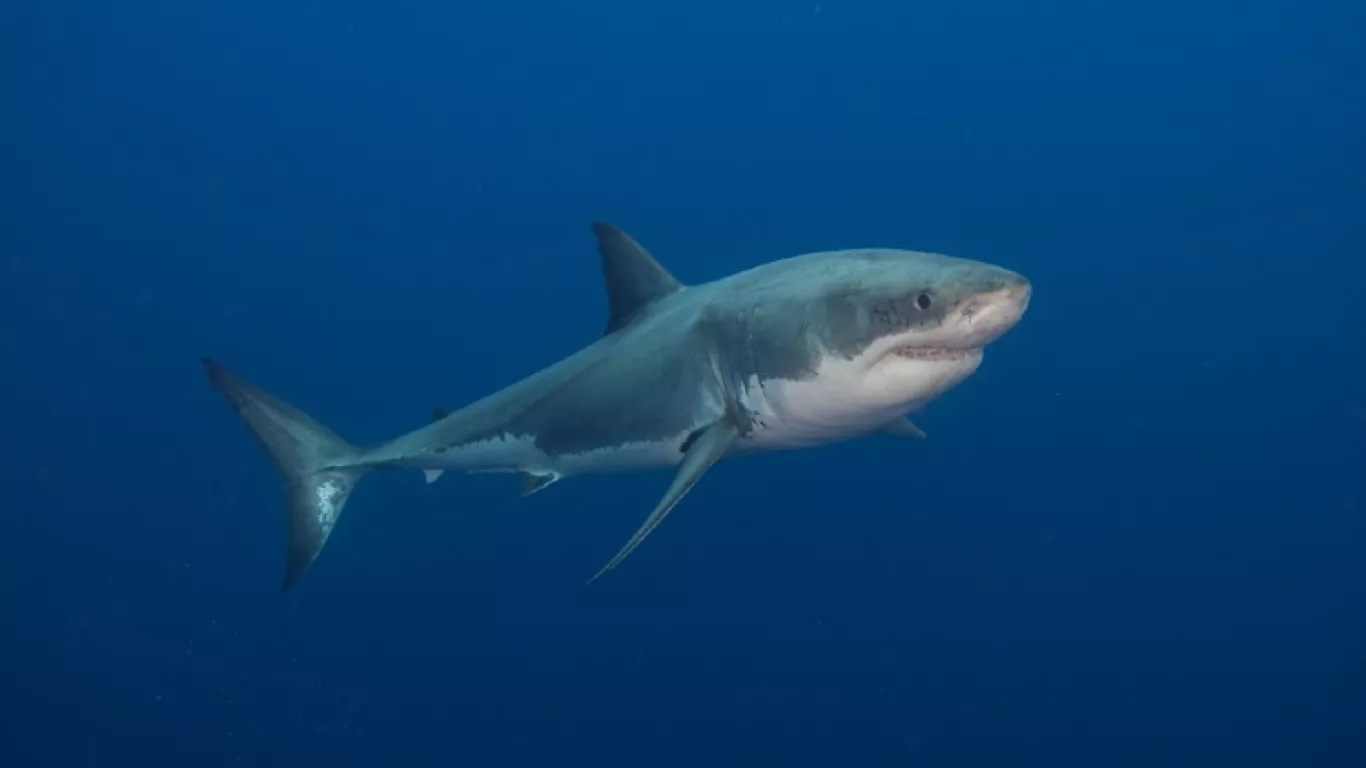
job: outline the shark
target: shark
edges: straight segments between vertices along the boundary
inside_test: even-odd
[[[718,460],[750,453],[808,448],[878,434],[914,439],[926,436],[908,417],[965,380],[980,367],[985,348],[1019,323],[1031,299],[1031,281],[1015,271],[976,260],[911,250],[864,248],[816,252],[773,261],[709,282],[685,286],[629,234],[608,222],[593,222],[608,303],[608,319],[601,337],[559,361],[457,410],[436,409],[431,422],[387,442],[366,447],[354,446],[305,413],[208,358],[201,359],[210,384],[225,398],[283,478],[288,529],[283,591],[290,589],[318,558],[359,480],[374,470],[419,469],[431,483],[448,471],[516,473],[524,494],[538,492],[566,477],[674,468],[672,481],[639,528],[588,583],[619,566],[655,529]]]

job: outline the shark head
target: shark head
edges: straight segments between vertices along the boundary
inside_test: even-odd
[[[831,366],[850,375],[851,399],[874,406],[917,408],[961,382],[981,365],[984,348],[1015,326],[1026,312],[1032,291],[1029,281],[1018,273],[988,264],[929,253],[884,250],[865,252],[855,258],[847,294],[829,296],[830,321],[821,332]]]
[[[742,326],[747,349],[741,390],[759,421],[783,424],[797,444],[867,431],[920,407],[970,376],[981,363],[984,348],[1019,323],[1032,296],[1030,282],[1020,274],[982,262],[922,252],[882,249],[861,249],[812,254],[772,264],[747,282],[754,288],[745,292],[751,305]]]
[[[837,278],[818,291],[821,318],[810,326],[817,346],[828,356],[856,362],[869,371],[894,378],[900,373],[917,370],[916,364],[955,364],[964,361],[980,362],[983,348],[1017,325],[1026,310],[1032,293],[1030,282],[1020,274],[989,264],[931,253],[891,250],[864,250],[831,253],[825,257]]]

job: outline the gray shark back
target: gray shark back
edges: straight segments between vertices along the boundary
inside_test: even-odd
[[[454,412],[427,427],[401,437],[364,457],[366,462],[442,469],[569,472],[614,471],[612,463],[573,459],[631,444],[670,442],[710,420],[723,408],[712,358],[712,346],[700,322],[704,292],[692,294],[690,289],[672,294],[657,307],[573,355],[509,387]],[[487,447],[515,445],[519,448],[501,453]]]

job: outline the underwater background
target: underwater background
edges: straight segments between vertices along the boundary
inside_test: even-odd
[[[10,3],[0,15],[0,611],[0,766],[1366,766],[1366,6],[1358,2],[1238,1],[756,0],[388,2],[55,2]],[[915,417],[928,441],[877,439],[721,462],[621,569],[588,588],[583,584],[631,534],[669,483],[669,472],[576,479],[523,500],[509,475],[454,476],[427,487],[418,472],[378,473],[360,487],[323,554],[295,589],[281,595],[285,525],[278,477],[199,369],[208,354],[361,444],[390,438],[549,364],[599,336],[607,308],[589,221],[620,224],[685,282],[700,282],[795,253],[868,245],[932,250],[1002,264],[1032,278],[1033,306],[972,378]]]

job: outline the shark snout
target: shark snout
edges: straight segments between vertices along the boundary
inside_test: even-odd
[[[1006,270],[993,270],[992,274],[983,280],[971,301],[963,308],[963,316],[974,344],[984,345],[998,338],[1017,324],[1027,309],[1032,295],[1032,286],[1029,280],[1022,275]]]
[[[1028,306],[1032,293],[1032,286],[1029,280],[1022,275],[1012,272],[1007,272],[1007,276],[1002,278],[1003,285],[998,291],[1001,301],[1015,307],[1019,315],[1023,315]]]

